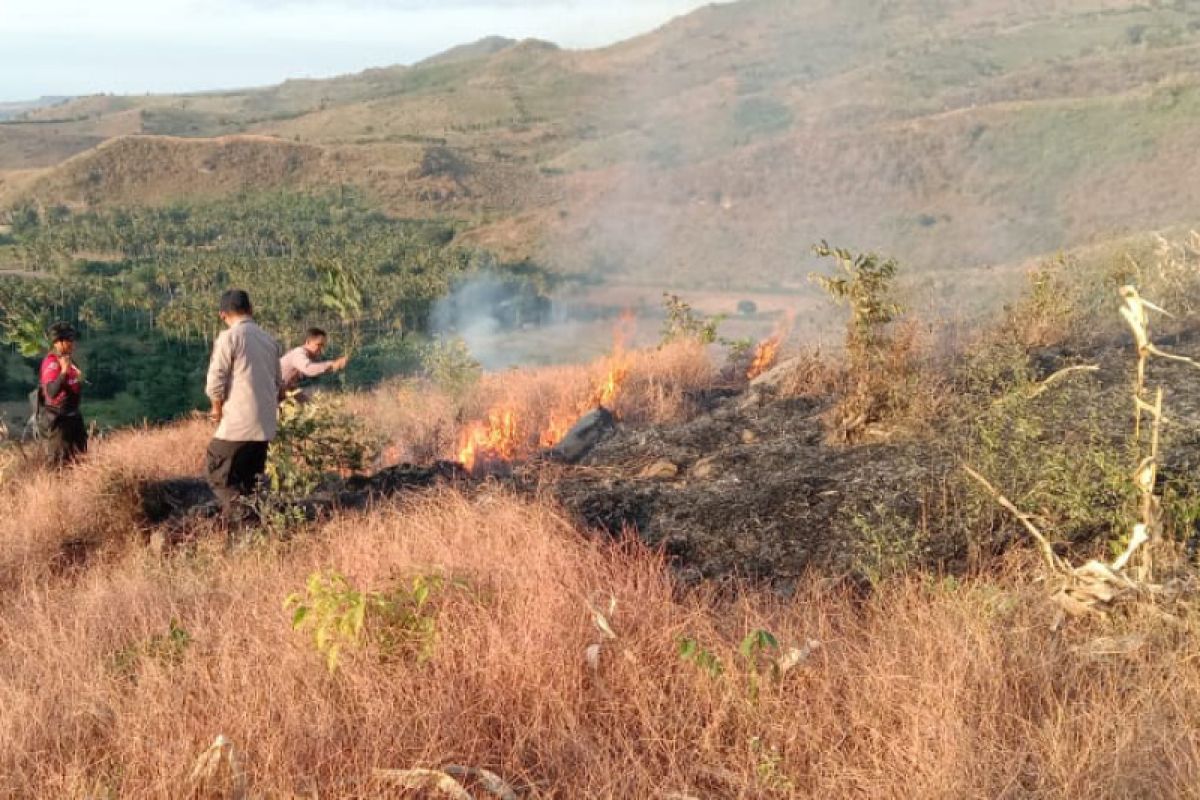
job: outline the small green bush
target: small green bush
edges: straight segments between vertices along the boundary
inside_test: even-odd
[[[291,397],[281,405],[278,432],[270,447],[266,472],[272,492],[285,498],[297,498],[313,493],[331,474],[360,471],[365,468],[378,451],[378,442],[358,420],[342,412],[334,401],[320,397],[302,403]]]
[[[432,657],[437,639],[437,618],[430,601],[445,588],[445,581],[438,575],[417,575],[407,584],[385,591],[365,591],[355,588],[343,574],[332,572],[314,573],[307,580],[304,592],[291,594],[284,600],[284,609],[292,612],[291,626],[296,630],[312,627],[314,648],[324,657],[329,672],[338,670],[343,649],[358,647],[368,637],[378,645],[380,657],[385,659],[409,654],[420,662]]]

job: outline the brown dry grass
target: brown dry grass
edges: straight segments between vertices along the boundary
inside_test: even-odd
[[[635,546],[585,539],[552,509],[493,492],[470,499],[449,491],[363,516],[343,516],[300,544],[230,553],[209,546],[159,562],[135,548],[75,579],[28,582],[0,616],[0,794],[33,797],[186,797],[192,762],[219,732],[232,740],[246,766],[253,796],[378,797],[370,770],[463,763],[493,770],[534,797],[660,798],[673,791],[703,797],[1074,797],[1187,796],[1200,776],[1200,667],[1194,642],[1198,618],[1172,628],[1148,618],[1053,632],[1040,590],[1013,579],[948,585],[920,577],[887,585],[866,601],[811,579],[788,601],[751,589],[729,596],[676,590],[659,558]],[[280,602],[315,570],[338,569],[360,587],[378,589],[415,574],[451,574],[470,588],[447,592],[437,604],[439,636],[431,660],[382,660],[373,645],[351,653],[331,676],[305,634],[292,632]],[[818,654],[779,682],[763,677],[757,696],[736,647],[746,632],[769,628],[785,645],[820,639]],[[172,617],[192,636],[180,659],[122,655],[166,631]],[[597,676],[584,663],[584,649],[601,639],[587,608],[617,598],[611,624],[618,638],[605,646]],[[717,678],[677,657],[676,640],[694,636],[727,666]],[[1080,649],[1120,651],[1134,628],[1142,638],[1130,654],[1081,656]]]
[[[0,583],[39,580],[47,571],[70,567],[74,561],[90,556],[107,545],[118,544],[136,533],[136,493],[139,482],[179,475],[195,475],[200,473],[206,441],[213,431],[206,422],[193,421],[151,431],[140,429],[123,431],[93,443],[89,457],[68,472],[57,475],[43,468],[37,447],[26,446],[27,460],[21,460],[8,472],[9,480],[0,485]]]
[[[1083,621],[1057,630],[1042,585],[1025,580],[1029,567],[958,582],[917,575],[882,583],[866,598],[812,575],[787,599],[756,587],[679,588],[661,558],[634,543],[588,537],[552,506],[487,489],[466,496],[451,488],[362,513],[339,515],[287,544],[267,542],[232,550],[210,537],[158,558],[134,535],[137,480],[197,474],[208,425],[193,421],[175,427],[123,433],[99,443],[88,463],[57,478],[35,470],[9,483],[0,495],[0,797],[186,797],[194,760],[221,733],[235,744],[254,797],[381,797],[390,791],[372,783],[372,769],[465,764],[498,772],[528,797],[597,798],[714,797],[1193,797],[1200,772],[1200,655],[1195,644],[1200,614],[1184,612],[1172,623],[1137,608],[1113,622]],[[435,596],[436,644],[428,661],[391,656],[371,636],[330,675],[308,632],[293,632],[281,601],[315,571],[339,571],[360,589],[385,590],[419,575],[441,575],[463,582]],[[633,420],[669,419],[687,412],[686,394],[712,380],[711,366],[699,351],[675,348],[633,356],[622,412]],[[589,394],[598,366],[488,378],[465,403],[468,410],[510,402],[532,416]],[[769,629],[787,649],[815,638],[822,647],[779,681],[761,663],[758,678],[737,649],[748,631]],[[384,408],[397,428],[421,432],[463,410],[431,401],[422,409],[402,401]],[[679,657],[678,640],[691,636],[725,665],[718,677]],[[82,540],[101,554],[61,570],[64,543]],[[614,640],[605,642],[589,611],[611,599]],[[185,648],[162,647],[172,619],[191,637]],[[604,641],[598,672],[585,665],[585,650]]]
[[[421,380],[387,385],[372,393],[347,399],[347,407],[389,440],[388,458],[419,463],[438,458],[453,458],[457,454],[459,429],[472,421],[485,419],[490,410],[503,409],[515,412],[518,438],[531,449],[543,443],[543,435],[553,427],[562,432],[582,414],[591,409],[596,388],[613,368],[614,360],[610,355],[591,364],[513,370],[487,375],[463,397],[454,397]],[[693,342],[679,342],[654,350],[634,350],[617,359],[627,375],[612,409],[620,419],[636,424],[678,421],[690,410],[689,395],[712,385],[717,370],[705,348]]]

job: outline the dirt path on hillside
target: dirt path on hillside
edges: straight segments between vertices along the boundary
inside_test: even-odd
[[[27,270],[15,267],[0,265],[0,278],[7,277],[12,277],[28,279],[45,279],[50,277],[48,273]]]

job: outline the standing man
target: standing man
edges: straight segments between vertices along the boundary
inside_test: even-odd
[[[348,361],[347,355],[332,361],[319,361],[327,345],[327,336],[324,330],[314,327],[307,331],[304,344],[289,351],[282,358],[280,364],[285,393],[297,389],[303,378],[314,378],[329,372],[338,372],[345,368]]]
[[[48,329],[52,347],[41,366],[39,382],[48,441],[48,449],[51,466],[61,468],[73,462],[87,450],[87,432],[81,412],[82,373],[73,362],[73,354],[78,332],[67,322],[57,322]]]
[[[244,290],[230,289],[221,296],[219,309],[220,317],[227,327],[216,340],[207,376],[206,393],[212,403],[211,419],[219,424],[207,450],[207,477],[227,520],[237,522],[245,518],[244,509],[239,507],[239,499],[252,493],[265,470],[268,448],[277,431],[277,406],[282,393],[279,346],[253,319],[250,298]]]

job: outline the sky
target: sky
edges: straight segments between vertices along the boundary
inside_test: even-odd
[[[706,4],[706,0],[0,0],[0,103],[44,96],[101,93],[133,94],[247,87],[277,83],[287,78],[324,77],[380,66],[411,63],[446,49],[491,35],[546,39],[571,48],[600,46],[654,29],[674,17]]]

